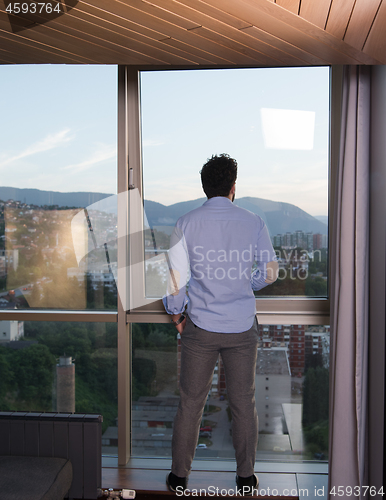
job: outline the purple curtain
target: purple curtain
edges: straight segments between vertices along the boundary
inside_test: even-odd
[[[367,363],[368,341],[369,245],[369,187],[370,165],[370,68],[363,66],[346,66],[343,72],[340,154],[335,183],[334,210],[332,240],[330,245],[333,264],[331,278],[331,334],[330,401],[330,459],[329,492],[333,487],[337,493],[339,486],[345,488],[343,498],[353,498],[345,492],[347,487],[367,485],[366,455]],[[330,499],[336,500],[337,496],[329,495]]]

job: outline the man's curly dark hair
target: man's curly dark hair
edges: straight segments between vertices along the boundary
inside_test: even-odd
[[[233,159],[227,154],[220,154],[219,156],[213,155],[203,166],[201,172],[200,170],[202,185],[203,189],[208,199],[218,196],[223,196],[225,197],[229,195],[230,191],[236,180],[237,176],[237,161]]]

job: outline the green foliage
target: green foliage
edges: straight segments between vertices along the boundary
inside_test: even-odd
[[[14,351],[14,363],[17,368],[15,372],[15,381],[19,389],[19,394],[22,399],[27,400],[32,400],[43,403],[45,407],[49,406],[51,400],[53,376],[53,372],[52,368],[55,362],[55,358],[51,353],[47,346],[35,344],[25,349],[21,349]]]
[[[326,277],[328,273],[328,258],[327,249],[316,250],[311,254],[307,253],[300,247],[289,250],[284,249],[280,247],[274,247],[277,255],[285,260],[285,268],[279,270],[279,277],[277,281],[271,285],[262,289],[261,291],[255,292],[255,296],[294,296],[325,297],[328,295],[327,282]],[[308,271],[298,269],[299,262],[296,260],[304,254],[306,257],[306,261],[308,265]],[[318,272],[323,274],[320,276],[315,276]]]
[[[161,351],[174,352],[176,349],[176,330],[174,326],[170,324],[141,324],[133,324],[133,338],[132,343],[134,353],[136,348],[141,349],[157,350]]]
[[[327,284],[327,280],[326,280],[319,276],[317,276],[314,278],[308,277],[305,283],[305,295],[310,296],[319,297],[328,296]]]
[[[325,453],[328,449],[328,428],[329,406],[329,373],[327,369],[320,366],[308,368],[305,375],[303,386],[303,417],[302,421],[308,450],[313,453],[321,451]]]
[[[151,383],[155,380],[156,374],[156,364],[153,360],[142,358],[134,358],[132,364],[133,368],[132,372],[133,380],[132,388],[133,394],[133,400],[138,400],[142,396],[146,396],[151,395]]]
[[[299,296],[306,295],[306,291],[305,288],[306,284],[306,280],[296,278],[296,272],[291,269],[287,269],[286,272],[288,274],[279,273],[279,278],[272,284],[266,287],[259,291],[254,292],[256,297],[261,296]]]
[[[310,367],[311,368],[323,367],[323,357],[320,353],[316,353],[314,354],[306,355],[305,360],[305,368],[307,371]]]
[[[304,431],[308,449],[314,453],[319,451],[325,452],[329,449],[329,429],[328,420],[324,420],[309,428],[306,428]]]
[[[109,395],[105,390],[101,390],[96,384],[92,387],[80,377],[76,376],[76,403],[75,410],[79,413],[95,413],[103,415],[102,433],[110,426],[116,426],[117,410],[117,400],[112,401]]]
[[[328,369],[319,366],[315,368],[309,368],[306,372],[303,385],[303,417],[302,421],[304,426],[310,426],[316,423],[324,420],[328,420],[329,412],[329,373]]]
[[[176,336],[176,328],[169,324],[148,324],[142,323],[132,325],[133,370],[132,387],[133,400],[137,400],[142,396],[148,396],[152,395],[152,383],[156,376],[156,363],[152,360],[141,358],[136,358],[135,353],[137,349],[152,351],[175,352],[177,347]]]
[[[133,374],[140,384],[150,385],[155,378],[156,374],[156,365],[154,361],[149,359],[141,358],[134,358],[133,361]]]
[[[0,387],[0,402],[9,389],[13,388],[14,376],[12,366],[12,361],[7,354],[9,354],[5,348],[0,346],[0,382],[1,380]]]
[[[98,413],[103,415],[103,431],[109,426],[116,426],[117,408],[117,333],[115,324],[72,323],[60,322],[25,322],[25,339],[38,341],[38,343],[26,348],[16,350],[0,346],[0,410],[29,410],[52,411],[52,394],[56,359],[64,354],[75,359],[76,376],[75,407],[77,412]]]
[[[43,345],[34,344],[27,348],[15,350],[10,348],[0,347],[0,377],[1,381],[0,392],[0,405],[1,409],[16,410],[29,410],[33,409],[45,411],[51,409],[52,388],[53,380],[53,367],[56,360],[47,347]]]

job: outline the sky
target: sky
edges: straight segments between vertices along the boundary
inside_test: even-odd
[[[295,204],[312,215],[327,215],[329,99],[329,73],[327,68],[258,69],[145,72],[141,73],[142,145],[145,198],[167,205],[204,196],[200,185],[199,170],[212,154],[228,153],[238,161],[237,197],[252,196]],[[3,186],[59,191],[83,191],[116,193],[117,131],[117,66],[3,65],[0,70],[0,181]]]
[[[168,205],[177,202],[204,196],[201,188],[199,172],[206,160],[214,154],[227,153],[238,161],[237,197],[251,196],[295,204],[312,215],[327,215],[328,209],[329,68],[275,68],[269,69],[213,70],[157,72],[142,72],[141,79],[143,162],[145,198]]]
[[[116,193],[117,135],[117,66],[47,65],[2,65],[0,70],[0,181],[3,186],[70,192],[83,191]]]

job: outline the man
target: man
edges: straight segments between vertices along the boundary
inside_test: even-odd
[[[225,154],[210,158],[201,170],[202,186],[208,200],[200,207],[184,215],[177,221],[171,240],[169,255],[170,274],[167,294],[163,299],[166,312],[172,315],[172,321],[181,335],[180,401],[174,423],[172,446],[172,471],[167,477],[167,485],[171,491],[182,491],[186,486],[198,439],[200,424],[218,355],[221,354],[225,370],[227,393],[232,414],[232,435],[237,465],[236,484],[244,494],[251,494],[258,484],[258,480],[254,473],[254,466],[258,432],[255,402],[255,378],[257,351],[257,326],[254,291],[276,281],[278,266],[266,225],[260,217],[233,204],[237,171],[237,162]],[[187,316],[182,315],[187,305]]]

